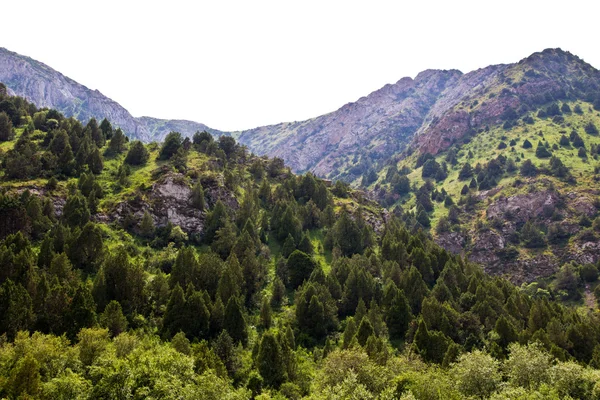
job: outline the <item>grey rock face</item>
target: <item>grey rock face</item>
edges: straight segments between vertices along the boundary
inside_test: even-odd
[[[133,117],[128,111],[116,102],[108,98],[98,91],[89,89],[40,62],[7,50],[0,47],[0,80],[9,88],[9,94],[22,96],[40,107],[55,108],[68,117],[75,117],[84,123],[93,117],[99,120],[106,118],[116,127],[120,127],[129,137],[147,142],[155,140],[160,141],[171,131],[178,131],[185,136],[190,136],[197,131],[206,130],[218,136],[221,132],[210,129],[206,125],[190,121],[170,120],[164,120],[146,117],[138,118]]]

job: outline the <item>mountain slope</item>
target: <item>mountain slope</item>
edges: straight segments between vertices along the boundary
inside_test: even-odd
[[[206,125],[189,121],[174,121],[157,119],[145,117],[135,118],[124,108],[116,102],[108,98],[98,91],[89,89],[40,62],[7,50],[0,47],[0,79],[14,94],[24,97],[38,106],[58,109],[67,116],[74,116],[84,123],[93,117],[99,120],[106,118],[122,129],[128,136],[148,142],[155,140],[160,141],[169,133],[172,127],[178,127],[181,133],[190,137],[194,132],[206,130],[218,135],[220,132],[210,129]]]
[[[402,150],[413,134],[422,124],[426,116],[442,92],[455,84],[462,74],[458,71],[430,71],[421,72],[415,79],[404,78],[392,85],[387,85],[354,103],[348,104],[336,111],[310,120],[256,128],[238,133],[238,140],[257,153],[281,157],[296,171],[310,170],[320,176],[335,178],[344,177],[342,172],[355,166],[358,159],[364,158],[367,153],[374,159],[386,158]]]
[[[559,49],[549,49],[535,54],[517,63],[490,66],[466,74],[456,71],[424,71],[414,79],[404,78],[392,85],[388,85],[332,113],[301,122],[285,123],[257,128],[235,133],[239,140],[257,153],[281,157],[296,171],[311,171],[320,176],[352,182],[372,171],[381,171],[391,157],[398,158],[409,144],[411,151],[436,154],[464,138],[490,125],[514,121],[529,110],[552,100],[567,98],[583,98],[600,87],[599,72],[575,56]]]
[[[416,133],[415,148],[421,152],[435,154],[449,147],[468,134],[498,123],[511,123],[529,111],[553,100],[594,98],[600,86],[600,72],[571,53],[556,49],[547,49],[542,52],[536,53],[516,64],[494,66],[466,74],[460,79],[457,85],[446,90],[439,99],[426,121]]]
[[[452,251],[467,254],[490,272],[510,275],[513,281],[531,281],[535,277],[550,276],[571,261],[581,264],[596,263],[600,258],[600,135],[600,76],[599,71],[569,53],[554,48],[533,55],[516,64],[497,66],[486,73],[485,84],[475,86],[473,76],[488,69],[464,75],[459,81],[472,83],[462,94],[456,87],[444,93],[413,140],[410,150],[378,171],[378,176],[369,186],[372,194],[391,208],[397,207],[407,220],[431,230],[438,243]],[[443,99],[448,99],[444,107],[436,108]]]

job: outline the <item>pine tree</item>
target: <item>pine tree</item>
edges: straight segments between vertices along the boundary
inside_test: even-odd
[[[117,128],[114,133],[111,139],[109,144],[108,151],[111,155],[121,154],[125,149],[126,142],[126,138],[123,132],[120,128]]]
[[[163,320],[163,332],[168,335],[172,335],[176,332],[182,331],[186,324],[187,312],[186,314],[185,308],[186,304],[183,289],[177,284],[172,290],[170,298],[168,302]]]
[[[90,217],[90,212],[86,200],[83,196],[79,195],[73,195],[68,197],[65,205],[63,211],[62,220],[72,227],[85,225],[89,221]]]
[[[9,141],[14,137],[13,125],[11,120],[9,116],[3,111],[0,114],[0,142]]]
[[[9,340],[13,339],[18,331],[23,330],[28,330],[34,318],[32,306],[32,299],[24,287],[19,283],[15,284],[12,280],[8,279],[0,286],[0,332],[6,333]]]
[[[315,262],[311,257],[304,253],[298,250],[294,250],[289,257],[287,263],[289,271],[289,276],[290,284],[291,288],[296,288],[302,284],[304,280],[308,279],[316,266]]]
[[[115,337],[126,330],[128,325],[127,320],[123,314],[121,306],[119,302],[112,300],[106,307],[100,318],[100,322],[102,326],[108,329],[111,334],[111,336]]]
[[[140,224],[140,232],[143,237],[150,238],[153,236],[155,228],[152,216],[147,212],[149,211],[145,211],[141,221]]]
[[[395,290],[390,304],[385,314],[385,321],[390,333],[390,337],[401,339],[403,338],[408,329],[411,318],[410,306],[407,299],[402,290],[397,289],[394,284]]]
[[[468,162],[464,164],[460,172],[459,173],[459,180],[467,180],[467,179],[472,177],[473,176],[473,172],[472,167]]]
[[[200,339],[208,336],[209,332],[210,314],[203,297],[201,293],[196,291],[187,298],[186,303],[186,314],[187,312],[186,324],[184,332],[192,339]]]
[[[174,156],[181,147],[183,139],[180,133],[176,132],[170,132],[165,138],[165,139],[159,153],[159,160],[167,160]]]
[[[94,326],[96,322],[96,306],[89,286],[85,284],[80,284],[74,296],[70,307],[68,319],[69,321],[69,327],[68,336],[74,340],[78,332],[83,328],[88,328]]]
[[[357,330],[356,324],[354,318],[352,317],[348,317],[346,325],[346,329],[344,330],[343,339],[343,348],[349,348],[353,338],[355,337]]]
[[[362,236],[360,230],[355,221],[352,220],[346,211],[343,210],[338,220],[333,227],[334,236],[334,240],[338,245],[344,256],[351,256],[357,253],[362,253],[363,250],[362,245]]]
[[[135,141],[131,144],[125,159],[125,162],[130,165],[145,165],[149,158],[149,152],[141,141]]]
[[[258,369],[263,379],[266,386],[275,388],[276,389],[287,379],[286,370],[281,347],[275,336],[270,332],[266,332],[263,336],[260,344],[257,359]]]
[[[356,334],[356,338],[359,344],[363,347],[365,346],[367,341],[370,336],[374,334],[374,330],[372,325],[368,318],[363,318],[360,323]]]
[[[294,240],[291,234],[288,234],[288,236],[285,241],[282,247],[281,253],[284,258],[288,258],[296,249],[295,241]]]
[[[280,277],[276,276],[273,282],[273,286],[271,300],[271,306],[276,309],[279,309],[284,303],[286,295],[286,290],[284,285]]]
[[[261,305],[260,314],[261,326],[262,324],[263,328],[267,330],[270,329],[272,321],[272,312],[270,303],[269,298],[266,296],[264,296]]]
[[[245,319],[238,301],[235,297],[231,297],[228,302],[225,311],[223,326],[227,331],[235,343],[241,342],[244,346],[246,344],[248,333]]]
[[[216,337],[223,329],[223,324],[224,318],[225,308],[220,296],[217,296],[212,306],[210,314],[210,322],[209,326],[210,330],[211,337]]]
[[[200,182],[199,182],[195,184],[192,190],[191,197],[190,199],[192,207],[193,207],[201,211],[205,209],[205,203],[204,192],[202,186]]]

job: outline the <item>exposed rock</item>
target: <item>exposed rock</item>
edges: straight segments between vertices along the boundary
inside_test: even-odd
[[[404,78],[392,85],[387,85],[354,103],[346,104],[337,111],[306,121],[281,124],[257,128],[239,133],[239,141],[257,153],[281,157],[296,171],[310,170],[321,177],[336,177],[335,171],[346,156],[363,155],[367,151],[378,157],[388,157],[400,151],[423,122],[428,112],[444,89],[454,84],[461,75],[459,71],[439,71],[429,70],[421,73],[414,79]]]
[[[163,120],[145,117],[135,118],[124,108],[98,91],[89,89],[56,71],[44,64],[0,47],[0,80],[9,88],[9,93],[24,97],[39,107],[47,107],[57,109],[67,116],[74,116],[84,123],[93,117],[99,120],[106,118],[116,127],[120,127],[129,137],[143,140],[148,142],[153,140],[160,141],[172,130],[178,131],[185,135],[190,136],[197,131],[207,130],[215,135],[223,133],[206,127],[206,125],[190,121],[170,120]]]
[[[459,232],[445,232],[440,234],[435,237],[435,242],[446,250],[451,252],[457,254],[463,255],[465,250],[466,240],[465,236]]]
[[[164,226],[170,223],[180,227],[184,232],[200,236],[203,232],[206,215],[206,210],[200,211],[190,206],[190,199],[192,191],[191,184],[184,175],[176,173],[169,173],[158,179],[146,196],[147,200],[138,197],[119,204],[116,210],[117,219],[121,221],[128,215],[132,215],[136,221],[141,221],[145,211],[149,213],[157,227]],[[218,185],[218,182],[211,181],[213,185],[204,187],[208,205],[212,207],[219,199],[229,208],[234,210],[240,207],[237,200],[233,194],[225,188]]]
[[[523,223],[530,219],[545,215],[549,213],[546,217],[550,217],[555,208],[561,201],[560,197],[555,191],[546,191],[500,198],[488,207],[486,211],[486,215],[488,219],[492,219],[496,218],[502,220],[506,219]]]

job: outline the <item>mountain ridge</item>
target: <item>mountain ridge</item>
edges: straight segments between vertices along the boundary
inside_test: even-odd
[[[117,102],[109,98],[96,89],[91,89],[79,83],[47,65],[34,59],[0,47],[0,81],[6,84],[13,94],[21,96],[41,107],[56,108],[67,116],[73,116],[84,122],[93,117],[99,120],[106,118],[112,121],[117,127],[121,127],[129,137],[145,141],[162,140],[169,132],[169,127],[173,125],[185,127],[184,135],[191,136],[194,132],[206,130],[216,135],[223,133],[210,128],[203,124],[191,121],[162,119],[146,117],[134,117],[123,107]]]

